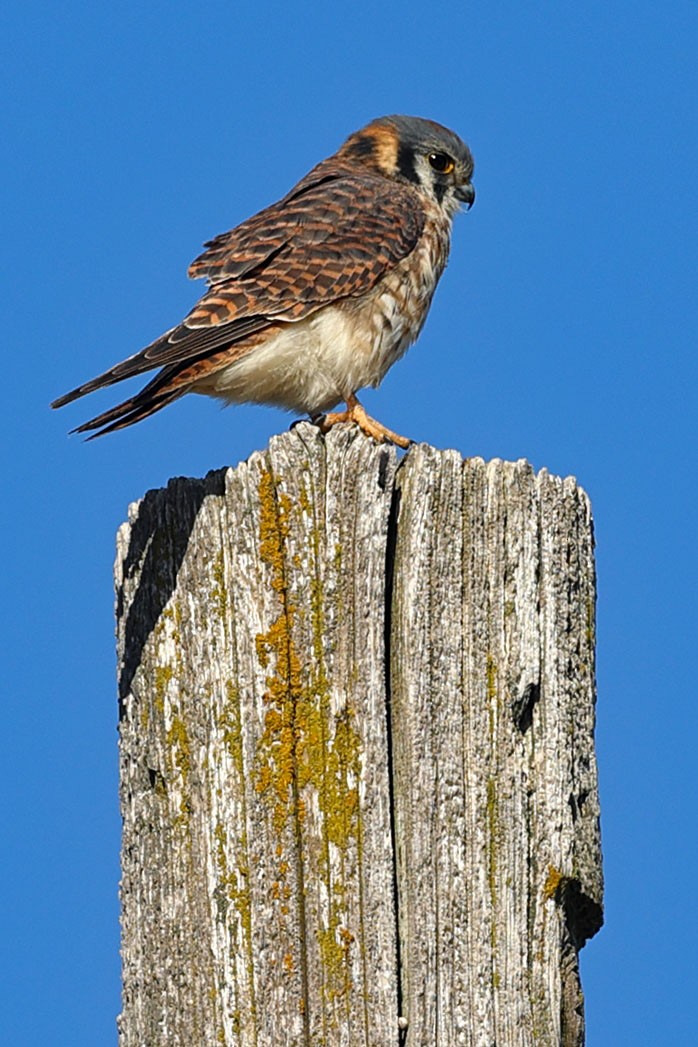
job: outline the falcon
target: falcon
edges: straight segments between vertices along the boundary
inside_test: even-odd
[[[411,442],[367,415],[355,394],[365,386],[378,386],[386,373],[418,337],[449,254],[452,219],[462,203],[468,208],[474,203],[473,160],[467,145],[453,132],[432,120],[396,115],[378,118],[350,136],[336,153],[319,163],[281,200],[205,244],[205,250],[189,267],[188,276],[207,280],[207,290],[185,319],[139,352],[52,402],[57,409],[92,391],[158,368],[158,372],[139,393],[72,430],[97,436],[137,423],[190,391],[229,402],[269,404],[310,416],[325,432],[338,422],[354,422],[370,437],[405,447]],[[342,403],[346,410],[330,411]]]

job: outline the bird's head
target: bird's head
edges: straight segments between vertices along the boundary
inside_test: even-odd
[[[423,118],[400,115],[380,117],[350,136],[338,152],[340,158],[365,165],[392,179],[412,184],[438,203],[451,217],[463,203],[468,209],[475,201],[475,190],[472,181],[474,162],[469,149],[455,133],[440,124]]]

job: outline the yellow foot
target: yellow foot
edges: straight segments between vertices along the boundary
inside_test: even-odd
[[[407,448],[414,442],[392,431],[368,415],[354,395],[347,398],[347,410],[340,412],[332,412],[321,416],[315,420],[322,432],[326,433],[336,424],[350,422],[357,424],[364,433],[379,442],[390,442],[402,448]]]

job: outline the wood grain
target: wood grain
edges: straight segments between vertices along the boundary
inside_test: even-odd
[[[305,422],[238,467],[197,480],[176,480],[133,506],[119,534],[116,570],[121,719],[123,1010],[119,1022],[121,1047],[199,1045],[343,1047],[582,1044],[583,1019],[576,952],[601,923],[601,864],[594,748],[594,574],[592,526],[587,498],[574,482],[534,473],[526,463],[481,462],[420,445],[397,464],[395,453],[342,426],[323,437]]]

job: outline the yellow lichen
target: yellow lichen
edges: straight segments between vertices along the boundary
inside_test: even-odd
[[[496,968],[497,948],[498,861],[499,835],[499,819],[496,776],[492,775],[488,778],[487,785],[488,864],[488,880],[491,906],[490,941],[492,956],[492,985],[496,988],[499,984],[500,976]],[[486,667],[486,690],[488,702],[488,712],[491,754],[494,760],[497,750],[496,736],[497,728],[497,703],[498,699],[497,676],[497,666],[492,656],[488,652]]]
[[[239,838],[236,842],[236,869],[230,869],[227,855],[229,846],[228,835],[222,823],[218,822],[214,831],[216,846],[215,859],[219,877],[219,889],[223,895],[234,907],[240,921],[245,951],[251,1010],[255,1012],[256,1004],[254,990],[254,968],[252,934],[252,910],[249,873],[247,827],[241,710],[239,692],[233,681],[227,680],[225,686],[225,699],[218,722],[223,744],[236,769],[239,793],[243,808],[243,814],[239,823],[240,827]]]
[[[150,708],[146,700],[141,703],[140,716],[140,725],[143,732],[147,731],[150,719]]]
[[[225,568],[223,551],[221,551],[216,557],[213,563],[212,571],[214,582],[215,583],[211,591],[211,596],[215,610],[220,620],[225,622],[228,610],[228,596],[225,581]]]
[[[297,611],[289,599],[286,580],[285,547],[288,536],[291,502],[287,495],[277,493],[272,474],[266,471],[261,474],[259,485],[260,511],[260,558],[270,569],[272,587],[279,597],[280,605],[279,613],[267,630],[256,637],[256,651],[260,666],[270,671],[266,678],[266,689],[263,700],[266,706],[261,737],[258,746],[255,785],[258,792],[267,799],[272,808],[272,824],[279,835],[290,817],[302,818],[302,810],[298,801],[298,771],[299,741],[307,727],[308,710],[303,708],[304,692],[301,674],[301,662],[290,634]]]
[[[546,900],[555,898],[561,885],[565,879],[563,874],[551,864],[549,865],[546,880],[543,889],[543,895]]]
[[[168,753],[168,763],[173,774],[178,775],[181,779],[181,796],[178,815],[174,824],[181,826],[188,825],[191,809],[188,791],[191,763],[191,752],[188,734],[185,722],[178,713],[176,713],[166,734],[166,742]]]
[[[344,854],[352,839],[361,854],[361,823],[358,792],[361,769],[361,740],[355,724],[355,714],[349,705],[333,715],[326,665],[327,625],[324,615],[325,600],[322,585],[323,533],[313,518],[308,541],[307,604],[299,607],[290,593],[288,571],[297,572],[299,564],[289,557],[288,544],[294,512],[313,517],[314,507],[310,492],[304,484],[297,505],[277,489],[272,473],[264,471],[259,480],[260,517],[259,534],[260,558],[269,570],[270,585],[279,598],[278,614],[256,639],[258,663],[266,671],[263,728],[258,744],[253,786],[269,805],[272,827],[280,838],[289,826],[297,842],[297,864],[290,865],[280,840],[277,849],[278,864],[271,892],[281,916],[288,914],[292,898],[291,884],[300,892],[295,902],[303,909],[302,884],[304,863],[312,863],[312,874],[323,879],[329,909],[317,933],[323,964],[324,993],[328,999],[345,994],[351,985],[350,949],[355,936],[345,924]],[[321,818],[321,847],[307,852],[301,842],[307,817],[306,801],[314,795]],[[307,614],[311,625],[310,650],[301,652],[294,639],[295,629],[301,634],[307,626]],[[335,547],[335,566],[339,563],[340,549]]]
[[[166,744],[173,749],[173,762],[183,780],[188,778],[190,770],[190,748],[188,735],[185,723],[179,715],[175,715],[166,736]]]
[[[338,915],[334,914],[328,927],[319,933],[319,944],[325,975],[325,984],[324,988],[326,998],[331,1001],[348,994],[352,987],[351,970],[351,947],[355,940],[354,935],[344,926],[340,924]]]
[[[171,665],[156,665],[154,671],[154,704],[156,709],[161,715],[164,711],[164,701],[166,692],[170,682],[174,675],[174,671]]]
[[[337,717],[334,738],[327,750],[326,766],[321,782],[320,807],[326,817],[326,829],[329,841],[340,849],[345,849],[350,839],[357,836],[359,811],[360,738],[352,723],[353,719],[351,710],[347,708]]]
[[[228,680],[225,685],[226,697],[218,723],[220,729],[222,733],[222,740],[227,752],[233,761],[241,781],[244,777],[244,771],[242,749],[242,726],[240,706],[240,697],[238,689],[232,681]]]
[[[490,654],[488,654],[487,659],[486,673],[487,681],[487,696],[490,701],[496,700],[497,694],[497,666],[494,660]]]
[[[309,486],[306,482],[308,478],[305,476],[300,489],[299,501],[301,510],[308,515],[312,515],[313,507]]]
[[[588,645],[593,648],[595,644],[596,637],[595,632],[596,632],[595,627],[596,613],[595,604],[593,599],[588,599],[586,605],[586,637]]]

